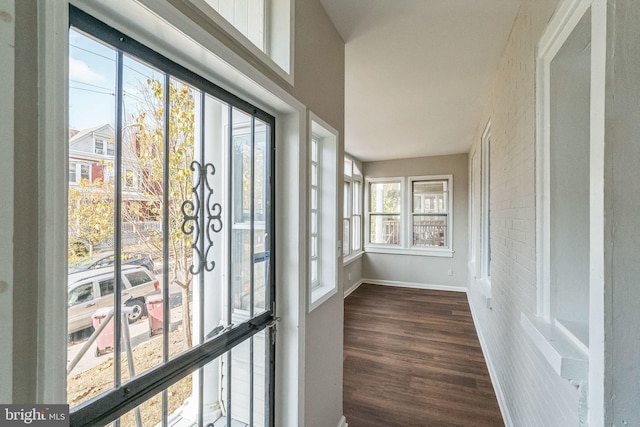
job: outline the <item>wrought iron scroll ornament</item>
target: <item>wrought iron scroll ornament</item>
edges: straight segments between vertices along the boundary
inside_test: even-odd
[[[208,261],[209,254],[213,246],[213,236],[222,230],[222,209],[219,203],[214,202],[213,196],[214,190],[208,179],[216,174],[214,164],[209,163],[202,165],[197,161],[192,161],[190,168],[194,174],[195,183],[192,189],[192,200],[187,200],[182,203],[181,210],[183,215],[182,230],[185,235],[193,235],[193,241],[191,245],[194,252],[194,258],[189,270],[195,276],[203,271],[212,271],[215,266],[215,260]]]

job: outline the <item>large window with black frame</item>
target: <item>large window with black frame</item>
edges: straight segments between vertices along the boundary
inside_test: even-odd
[[[275,265],[274,260],[274,117],[95,19],[74,7],[70,9],[69,50],[68,329],[67,393],[72,425],[154,426],[159,425],[273,426]]]

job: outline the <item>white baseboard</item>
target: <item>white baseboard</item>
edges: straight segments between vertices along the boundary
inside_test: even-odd
[[[362,282],[367,283],[378,285],[389,286],[402,287],[445,291],[464,292],[466,293],[467,289],[466,287],[462,287],[442,285],[429,284],[406,282],[395,281],[379,280],[367,279],[363,279]]]
[[[344,292],[344,298],[345,298],[351,294],[353,292],[360,286],[365,282],[362,280],[360,280],[357,282]]]
[[[506,427],[513,427],[513,423],[506,400],[495,369],[488,351],[488,347],[478,323],[475,309],[471,298],[469,292],[467,292],[467,297],[471,312],[473,321],[485,360],[500,410]]]
[[[342,416],[339,422],[337,427],[348,427],[345,416]]]

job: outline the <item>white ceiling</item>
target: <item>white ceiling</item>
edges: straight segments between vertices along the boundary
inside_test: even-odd
[[[346,44],[345,150],[362,161],[381,160],[468,152],[488,99],[496,68],[522,0],[320,0]]]

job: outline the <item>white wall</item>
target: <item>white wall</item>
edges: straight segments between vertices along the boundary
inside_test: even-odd
[[[354,288],[360,284],[362,279],[362,274],[363,258],[362,256],[344,265],[343,270],[343,292],[351,292]]]
[[[491,97],[487,102],[483,119],[479,122],[471,152],[480,153],[480,140],[487,121],[491,118],[491,227],[492,257],[491,280],[491,309],[487,305],[479,281],[469,278],[469,296],[478,330],[487,358],[507,425],[520,426],[579,426],[579,393],[576,387],[556,374],[520,326],[520,313],[536,317],[536,260],[535,149],[536,145],[535,70],[536,46],[557,5],[557,0],[525,0],[516,19],[495,78]]]
[[[363,280],[400,282],[425,285],[449,286],[465,288],[467,281],[468,225],[468,154],[457,154],[453,155],[392,160],[363,163],[363,171],[365,178],[438,175],[453,174],[453,247],[454,253],[452,258],[416,255],[406,255],[368,252],[364,254],[362,269]],[[362,221],[367,222],[366,211]],[[452,276],[447,275],[448,270],[452,270]],[[365,246],[368,236],[364,236]]]
[[[13,402],[36,402],[36,394],[34,385],[36,380],[35,360],[36,356],[38,326],[37,317],[38,274],[39,260],[37,243],[39,239],[38,228],[38,177],[37,173],[38,145],[38,99],[37,82],[38,74],[36,24],[37,9],[35,0],[15,2],[15,93],[14,128],[15,132],[14,153],[14,211],[20,213],[14,217],[14,237],[13,244],[14,274],[13,301],[13,353],[14,357],[13,370]]]
[[[605,257],[605,379],[605,425],[625,426],[640,424],[640,405],[638,401],[640,386],[640,310],[637,305],[640,300],[640,287],[637,282],[640,275],[639,249],[640,235],[640,193],[637,186],[640,181],[640,102],[640,52],[638,48],[640,44],[640,1],[626,0],[622,1],[609,1],[609,15],[607,25],[606,118],[604,163],[605,167]]]
[[[3,172],[3,184],[0,188],[0,200],[8,201],[13,200],[14,142],[14,59],[15,5],[13,0],[0,0],[0,62],[0,73],[3,77],[0,81],[0,93],[5,94],[0,100],[0,109],[4,112],[0,117],[0,168]],[[0,224],[4,224],[0,232],[0,322],[3,326],[0,330],[0,340],[3,344],[0,348],[0,358],[3,362],[0,366],[0,403],[10,402],[12,398],[13,378],[13,356],[12,352],[13,338],[13,242],[14,207],[12,203],[3,203],[0,209]]]
[[[330,21],[319,0],[295,1],[295,87],[291,89],[291,93],[338,132],[339,136],[337,143],[338,159],[337,177],[338,183],[342,182],[343,170],[341,161],[344,151],[344,43]],[[338,292],[306,316],[305,322],[304,375],[304,426],[313,427],[337,426],[342,416],[343,332],[342,268],[338,268]],[[337,219],[342,216],[342,185],[338,185],[338,199]],[[339,226],[338,239],[342,239],[342,230]],[[300,212],[301,216],[309,217],[306,212]],[[308,282],[300,285],[308,288]],[[278,265],[281,270],[287,265]]]

